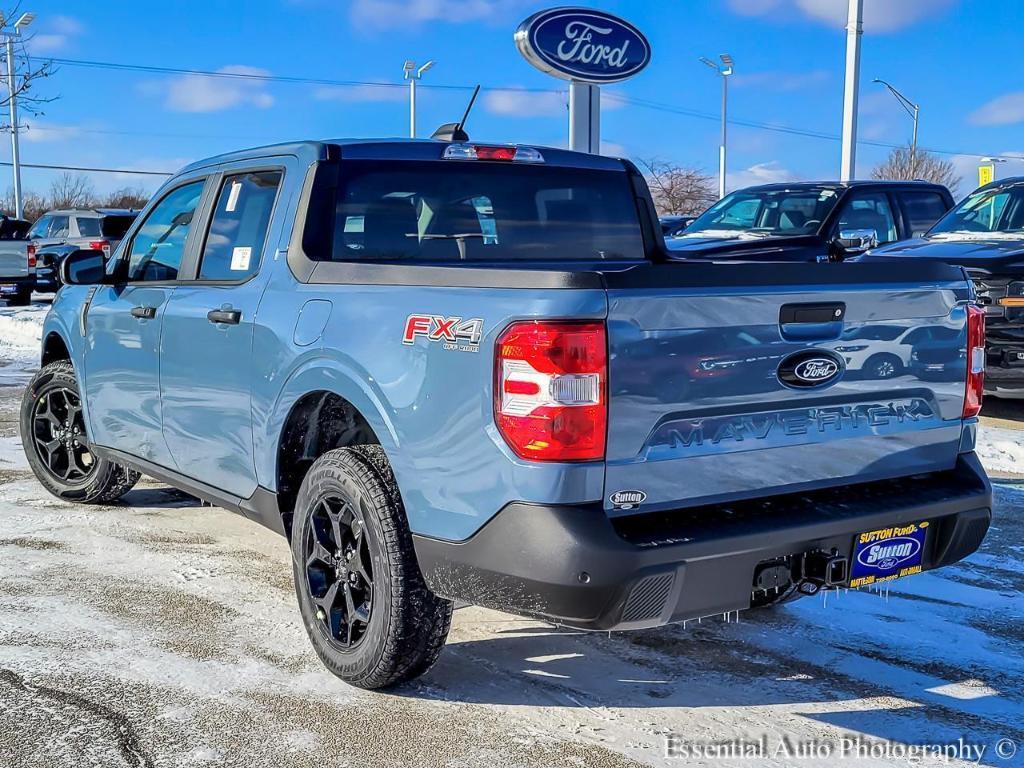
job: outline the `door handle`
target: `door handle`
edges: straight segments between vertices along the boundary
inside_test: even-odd
[[[238,325],[241,319],[241,312],[238,310],[210,310],[207,315],[208,320],[212,323],[219,324],[225,324]]]
[[[136,306],[131,309],[131,316],[142,319],[153,319],[156,315],[156,308],[149,306]]]

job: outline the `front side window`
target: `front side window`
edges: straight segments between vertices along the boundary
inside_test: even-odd
[[[896,241],[898,237],[895,221],[887,193],[872,193],[870,194],[855,194],[845,205],[840,216],[838,226],[838,231],[863,229],[874,230],[880,244]]]
[[[727,195],[695,220],[681,236],[685,238],[794,236],[815,233],[832,210],[838,198],[836,190],[828,187],[803,187],[791,189],[762,189],[740,190]]]
[[[51,221],[48,233],[48,238],[64,238],[68,236],[69,232],[69,216],[54,216]]]
[[[928,233],[928,237],[962,237],[1000,235],[1010,237],[1024,237],[1024,184],[1000,188],[981,190],[970,195],[941,219]]]
[[[258,271],[273,208],[282,175],[280,171],[263,171],[226,176],[223,182],[202,254],[199,278],[203,280],[243,280]]]
[[[173,280],[177,278],[194,214],[202,193],[205,181],[201,180],[186,184],[170,192],[153,208],[133,239],[128,253],[125,278],[128,282]]]
[[[538,260],[641,260],[645,257],[640,225],[629,179],[625,172],[489,162],[433,161],[420,162],[348,161],[342,164],[343,177],[332,214],[333,245],[306,250],[313,259],[440,262]]]

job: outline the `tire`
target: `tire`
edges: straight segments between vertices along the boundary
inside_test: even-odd
[[[138,472],[97,457],[88,451],[88,439],[81,410],[81,397],[72,365],[69,361],[57,361],[46,366],[35,375],[26,388],[21,407],[20,424],[23,445],[30,468],[44,488],[58,498],[79,503],[108,504],[117,500],[134,486],[140,477]],[[62,450],[65,456],[64,461],[54,456]]]
[[[300,614],[315,651],[328,670],[351,685],[367,689],[379,689],[405,682],[425,673],[439,657],[450,627],[453,604],[433,594],[425,583],[417,563],[412,540],[398,488],[383,450],[377,445],[331,450],[313,463],[298,492],[292,530],[293,571]]]
[[[7,299],[7,306],[28,306],[31,302],[32,291],[30,290],[26,292],[18,292]]]
[[[903,365],[899,358],[888,354],[883,354],[869,359],[865,365],[865,369],[870,377],[883,380],[893,378],[901,372]]]

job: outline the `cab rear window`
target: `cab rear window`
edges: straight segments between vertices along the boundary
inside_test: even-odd
[[[334,204],[329,208],[331,241],[307,252],[314,260],[442,263],[466,261],[487,262],[542,260],[643,260],[644,251],[639,220],[628,176],[625,172],[488,162],[380,162],[344,161]]]

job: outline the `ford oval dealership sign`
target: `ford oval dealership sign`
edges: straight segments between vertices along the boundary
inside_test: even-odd
[[[566,7],[550,9],[534,14],[521,24],[515,35],[516,44],[523,56],[538,69],[560,78],[595,84],[616,83],[634,76],[647,66],[651,57],[651,47],[644,35],[628,22],[598,10]]]

